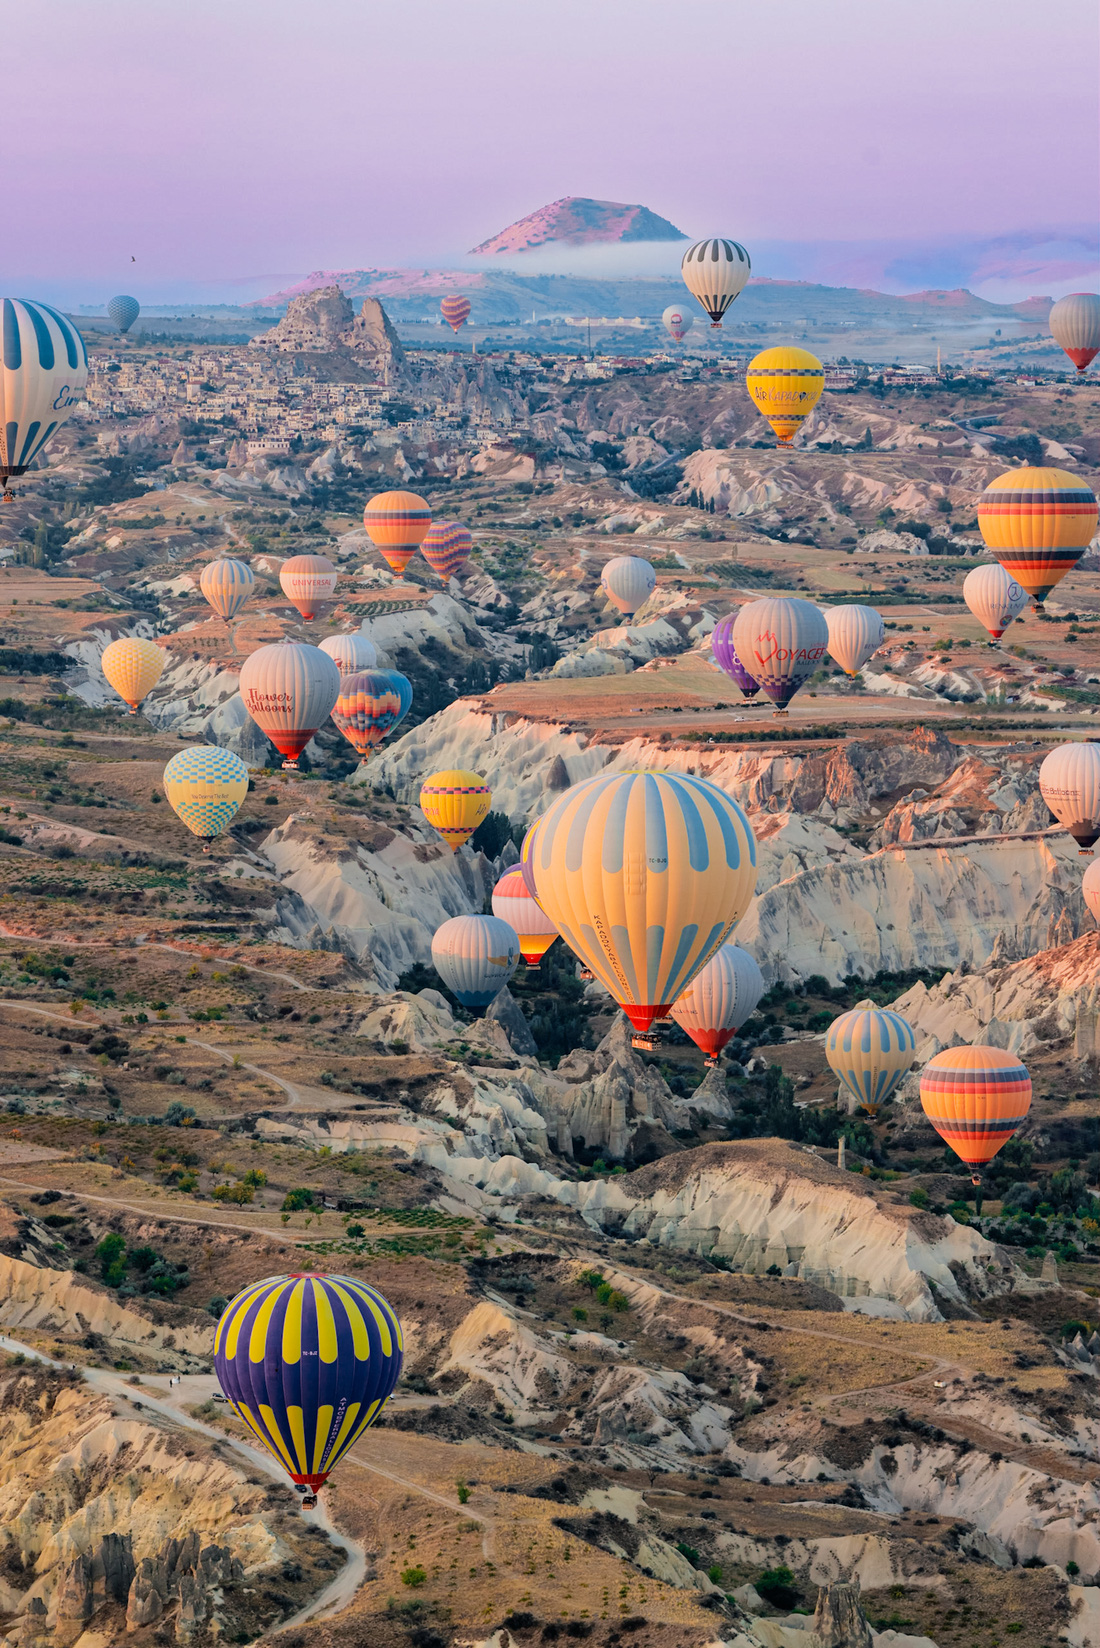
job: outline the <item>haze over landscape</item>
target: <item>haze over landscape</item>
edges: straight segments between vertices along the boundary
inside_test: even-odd
[[[9,1648],[217,1648],[1056,1648],[1100,1645],[1100,369],[1100,18],[1084,0],[893,0],[604,4],[333,0],[137,5],[48,0],[5,31],[9,128],[0,363],[0,1629]]]

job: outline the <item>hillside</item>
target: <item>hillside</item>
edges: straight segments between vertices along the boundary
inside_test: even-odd
[[[513,255],[551,245],[578,246],[612,243],[687,240],[687,236],[668,221],[641,205],[629,205],[580,197],[564,197],[530,213],[472,249],[471,255]]]

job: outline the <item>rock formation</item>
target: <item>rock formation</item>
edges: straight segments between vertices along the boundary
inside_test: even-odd
[[[351,303],[337,285],[318,289],[292,299],[284,318],[257,342],[264,348],[299,355],[330,355],[348,364],[372,370],[388,381],[400,373],[406,359],[401,343],[380,302],[372,298],[364,298],[359,314],[355,314]]]
[[[839,1583],[821,1586],[813,1619],[812,1629],[822,1648],[872,1648],[872,1634],[860,1603],[858,1584]]]

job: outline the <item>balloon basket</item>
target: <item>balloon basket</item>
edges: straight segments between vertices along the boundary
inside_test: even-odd
[[[635,1031],[631,1037],[631,1047],[637,1050],[654,1052],[660,1047],[662,1039],[658,1031],[654,1029],[649,1031]]]
[[[1078,849],[1078,856],[1085,857],[1091,857],[1095,856],[1092,847]]]
[[[716,1054],[707,1057],[705,1061],[706,1067],[710,1069],[717,1069],[720,1064],[720,1056]]]
[[[539,962],[526,962],[526,974],[541,975],[541,967]]]
[[[579,977],[582,982],[591,982],[595,980],[595,975],[589,968],[582,967],[580,971]]]
[[[316,1508],[318,1504],[318,1496],[315,1494],[310,1494],[303,1497],[301,1503],[303,1510],[311,1510]]]
[[[298,766],[297,759],[292,757],[286,757],[282,763],[282,771],[298,772],[300,770]]]

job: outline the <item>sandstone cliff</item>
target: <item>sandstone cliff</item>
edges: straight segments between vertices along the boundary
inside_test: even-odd
[[[405,355],[398,337],[381,303],[375,298],[364,298],[358,316],[354,312],[352,304],[338,286],[328,286],[292,299],[284,319],[255,342],[264,348],[308,356],[329,355],[350,365],[376,372],[387,379],[400,374],[405,362]]]

